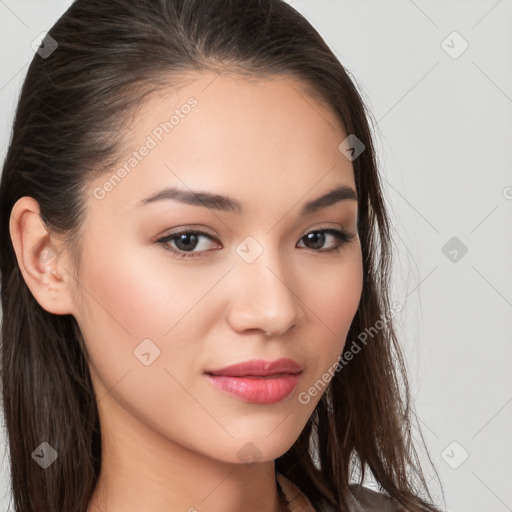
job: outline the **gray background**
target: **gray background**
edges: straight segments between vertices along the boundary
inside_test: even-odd
[[[461,1],[391,0],[385,1],[289,0],[319,31],[344,65],[354,76],[372,113],[381,173],[394,228],[396,273],[392,302],[399,301],[405,308],[395,316],[408,363],[412,394],[425,441],[444,487],[447,510],[455,512],[493,512],[512,511],[512,438],[512,392],[510,367],[512,350],[512,169],[512,0],[469,0]],[[0,157],[4,158],[20,85],[33,54],[31,43],[40,33],[50,28],[71,2],[62,0],[0,0],[0,111]],[[9,495],[6,444],[2,436],[3,472],[0,477],[1,510],[6,510]],[[440,495],[435,477],[431,482],[433,493]],[[426,464],[427,478],[435,476]]]

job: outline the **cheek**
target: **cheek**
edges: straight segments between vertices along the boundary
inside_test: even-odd
[[[306,277],[303,283],[303,292],[301,297],[308,312],[312,342],[308,350],[308,359],[315,362],[313,374],[306,380],[310,383],[324,377],[325,373],[335,365],[345,345],[348,332],[359,305],[363,283],[363,271],[360,247],[356,246],[344,254],[332,265],[322,265],[312,263],[311,272],[305,272]]]
[[[119,328],[134,338],[146,337],[150,335],[162,338],[171,330],[184,327],[186,315],[190,315],[222,274],[222,269],[208,271],[180,265],[176,262],[163,256],[152,258],[154,252],[165,250],[149,246],[143,250],[135,250],[132,246],[118,252],[126,255],[122,259],[114,257],[107,252],[92,260],[85,270],[86,276],[85,286],[94,293],[88,301],[92,308],[98,310],[115,329]]]
[[[215,301],[210,300],[209,291],[223,275],[222,269],[202,271],[189,267],[186,271],[163,257],[149,266],[147,252],[127,249],[115,252],[128,255],[120,259],[106,251],[89,258],[83,268],[83,297],[79,321],[92,362],[101,376],[105,386],[112,385],[130,369],[145,367],[140,358],[143,353],[147,363],[151,360],[151,368],[185,368],[190,366],[189,360],[201,349],[201,343],[218,314]]]
[[[203,369],[198,359],[212,326],[219,317],[217,302],[209,292],[225,273],[223,269],[205,271],[189,268],[188,272],[163,258],[158,265],[147,265],[148,257],[141,250],[139,255],[116,260],[108,258],[108,253],[97,255],[93,263],[90,258],[83,269],[83,286],[87,291],[79,322],[90,357],[91,372],[100,410],[118,425],[123,422],[127,425],[143,424],[190,447],[201,437],[205,424],[214,431],[219,426],[205,411],[201,394],[203,388],[197,388],[202,382],[199,376]],[[213,450],[205,439],[204,451]]]
[[[345,254],[340,255],[340,261],[331,265],[321,265],[313,263],[309,272],[305,271],[305,279],[303,297],[311,313],[324,328],[325,332],[335,336],[346,335],[353,318],[357,311],[362,292],[363,276],[361,253],[358,246]]]

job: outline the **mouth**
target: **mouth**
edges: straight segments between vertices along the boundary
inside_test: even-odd
[[[216,389],[249,403],[258,404],[272,404],[283,400],[289,396],[298,384],[303,368],[297,361],[289,358],[281,358],[273,361],[255,359],[230,365],[226,367],[208,370],[204,372],[208,380]]]

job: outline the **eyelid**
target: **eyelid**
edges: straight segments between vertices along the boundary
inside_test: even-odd
[[[215,232],[208,228],[204,226],[200,225],[187,225],[179,227],[173,228],[169,230],[164,231],[164,234],[158,236],[156,240],[157,241],[160,239],[172,236],[176,236],[185,233],[197,233],[203,235],[203,234],[215,239],[218,241],[219,238]]]

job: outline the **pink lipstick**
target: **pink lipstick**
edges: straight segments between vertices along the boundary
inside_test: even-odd
[[[252,360],[222,368],[204,371],[208,379],[218,389],[235,396],[247,402],[259,404],[271,404],[281,401],[289,395],[297,385],[302,371],[301,365],[292,359],[282,358],[274,361]]]

